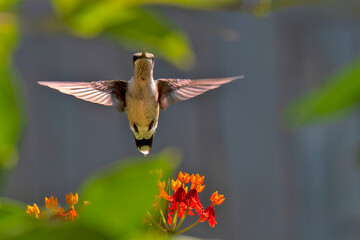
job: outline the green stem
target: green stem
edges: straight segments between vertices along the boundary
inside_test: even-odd
[[[165,232],[167,232],[167,230],[160,226],[153,218],[151,214],[147,211],[147,215],[148,215],[150,219],[153,223],[154,224],[162,231]]]
[[[161,219],[164,225],[167,229],[168,230],[170,230],[168,226],[167,222],[164,216],[163,212],[161,208],[159,208]]]
[[[175,233],[175,235],[178,235],[189,230],[195,226],[200,222],[200,218],[198,221],[186,228],[180,231]]]
[[[179,223],[176,227],[174,231],[175,232],[179,229],[186,217],[190,209],[190,207],[189,207],[191,203],[192,200],[190,198],[190,201],[188,205],[187,204],[187,208],[183,216],[179,222]]]
[[[175,227],[178,215],[179,208],[180,206],[180,202],[179,204],[174,215],[174,216],[170,229],[170,231],[173,231]]]

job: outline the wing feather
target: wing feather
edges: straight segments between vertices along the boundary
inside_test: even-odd
[[[87,101],[104,105],[109,106],[114,105],[113,97],[117,98],[121,102],[121,106],[117,106],[119,111],[123,111],[125,107],[125,94],[127,86],[127,82],[120,80],[109,80],[107,81],[81,82],[37,82],[41,85],[47,86],[54,89],[66,94],[72,95],[76,97]]]
[[[159,93],[159,103],[161,109],[165,109],[170,104],[189,99],[199,95],[205,92],[219,87],[224,84],[228,83],[237,79],[243,78],[243,76],[237,76],[233,77],[224,78],[204,79],[199,79],[195,80],[187,79],[158,79],[157,82]]]

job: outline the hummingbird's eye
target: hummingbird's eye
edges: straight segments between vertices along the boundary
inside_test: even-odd
[[[138,129],[136,125],[137,124],[133,124],[133,127],[136,132],[139,133]]]
[[[135,56],[134,54],[133,58],[133,62],[137,61],[136,60],[140,58],[139,56]]]
[[[154,119],[150,124],[148,130],[148,131],[152,129],[154,124]]]

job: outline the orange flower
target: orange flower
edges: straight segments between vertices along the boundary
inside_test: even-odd
[[[165,181],[161,182],[162,181],[158,181],[158,187],[161,198],[162,197],[167,200],[171,201],[172,199],[172,197],[167,194],[165,190]]]
[[[210,199],[212,203],[212,205],[221,205],[224,201],[225,200],[224,195],[219,195],[217,191],[214,193],[213,193]]]
[[[76,211],[74,210],[76,209],[71,209],[70,207],[70,209],[65,212],[65,213],[59,215],[64,217],[64,219],[69,219],[73,221],[74,221],[75,218],[79,216],[78,215]]]
[[[26,212],[27,214],[35,216],[37,218],[39,217],[40,211],[37,205],[36,204],[35,202],[33,205],[34,206],[27,205],[27,210]]]
[[[198,192],[202,192],[205,186],[206,185],[202,185],[204,181],[204,178],[205,176],[200,177],[199,173],[198,175],[197,173],[194,177],[193,173],[190,177],[192,185],[191,184],[191,189],[195,189]]]
[[[76,192],[75,196],[73,193],[68,194],[70,195],[66,194],[66,202],[72,207],[70,208],[74,208],[74,205],[78,203],[78,195]]]
[[[64,208],[61,208],[60,206],[55,210],[57,214],[63,214],[65,212]]]
[[[57,198],[55,198],[52,196],[48,199],[46,196],[45,199],[46,208],[51,209],[55,209],[58,204],[58,202]]]
[[[184,187],[182,182],[181,181],[177,179],[175,182],[175,180],[171,180],[171,186],[173,191],[176,192],[181,186],[185,191],[186,192],[188,191],[188,187]]]
[[[162,224],[158,225],[162,230],[171,234],[180,234],[190,229],[195,226],[200,222],[204,222],[208,220],[209,225],[213,227],[217,224],[215,217],[215,205],[220,205],[225,201],[224,195],[219,195],[218,192],[213,193],[210,198],[211,202],[210,206],[203,210],[204,209],[200,201],[199,192],[203,191],[205,187],[204,182],[205,176],[202,176],[197,173],[190,176],[188,173],[184,173],[180,171],[176,179],[171,180],[170,184],[173,194],[169,195],[164,180],[162,183],[159,179],[158,182],[159,193],[156,197],[155,207],[157,211],[160,199],[163,198],[168,201],[167,204],[167,220],[161,210],[159,213],[162,218]],[[190,226],[178,232],[187,215],[196,215],[200,216],[199,220]],[[148,213],[153,222],[154,222],[150,213]],[[189,191],[188,190],[188,186],[191,186]],[[189,183],[191,180],[191,185]]]
[[[158,184],[159,194],[155,196],[155,203],[154,201],[153,205],[155,208],[157,210],[159,203],[161,199],[161,197],[166,198],[164,199],[169,199],[171,198],[166,192],[164,188],[165,188],[165,181],[161,182],[162,181],[158,180]]]
[[[214,193],[213,193],[210,199],[212,203],[209,207],[205,209],[199,219],[201,223],[207,220],[208,220],[209,224],[211,227],[215,227],[215,223],[216,225],[217,223],[215,219],[215,205],[221,205],[224,201],[225,200],[224,195],[219,195],[217,191]]]
[[[178,175],[178,179],[181,183],[185,184],[190,182],[190,178],[189,174],[185,173],[183,173],[180,171]]]

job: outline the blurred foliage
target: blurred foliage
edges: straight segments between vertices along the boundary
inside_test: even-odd
[[[172,150],[165,150],[159,154],[151,156],[145,162],[143,157],[127,159],[125,164],[114,164],[94,174],[85,180],[82,189],[79,194],[80,201],[86,200],[91,202],[88,206],[84,207],[80,213],[80,217],[73,222],[53,221],[47,221],[30,216],[25,213],[25,206],[5,199],[0,200],[0,239],[22,239],[26,240],[37,239],[88,239],[162,239],[161,235],[153,238],[151,232],[147,232],[143,221],[146,213],[146,209],[150,207],[155,200],[155,196],[158,192],[157,185],[157,176],[149,173],[149,169],[162,169],[165,176],[169,176],[177,166],[179,161],[179,157],[177,153]]]
[[[347,115],[355,110],[358,110],[360,102],[360,58],[357,58],[330,77],[322,84],[306,93],[301,96],[288,106],[285,112],[285,116],[290,126],[297,128],[312,123],[332,117],[342,117]]]
[[[15,165],[17,158],[17,144],[23,120],[23,116],[21,114],[21,110],[19,102],[19,97],[21,90],[18,84],[17,77],[12,65],[12,56],[18,41],[18,31],[17,24],[18,20],[16,15],[10,12],[13,8],[12,2],[13,3],[17,1],[2,1],[0,4],[0,117],[0,190],[1,190],[5,174],[6,174],[8,169]]]
[[[16,10],[18,5],[22,0],[1,0],[0,3],[0,12],[3,11],[8,11],[6,12],[14,11]]]
[[[65,25],[71,32],[80,37],[91,38],[104,35],[114,40],[119,42],[126,47],[135,51],[141,49],[145,48],[154,53],[158,56],[165,59],[180,68],[185,69],[193,65],[194,57],[188,38],[185,33],[180,30],[158,11],[147,7],[151,5],[162,5],[182,7],[190,9],[205,10],[225,9],[245,12],[259,16],[263,16],[272,11],[287,7],[303,4],[313,4],[315,1],[303,0],[261,0],[255,1],[249,4],[240,0],[134,0],[122,0],[120,1],[108,0],[99,1],[95,0],[52,0],[53,6]]]
[[[194,55],[191,49],[189,41],[185,33],[176,28],[174,24],[170,24],[169,20],[153,9],[141,7],[141,5],[160,4],[199,9],[212,9],[227,4],[236,2],[236,0],[195,0],[191,1],[183,0],[126,0],[118,1],[108,0],[100,1],[90,0],[86,1],[82,0],[53,0],[53,4],[57,12],[72,32],[81,37],[95,37],[100,35],[104,35],[109,37],[129,48],[135,50],[145,48],[165,59],[171,62],[180,68],[186,68],[192,65],[194,59]]]

